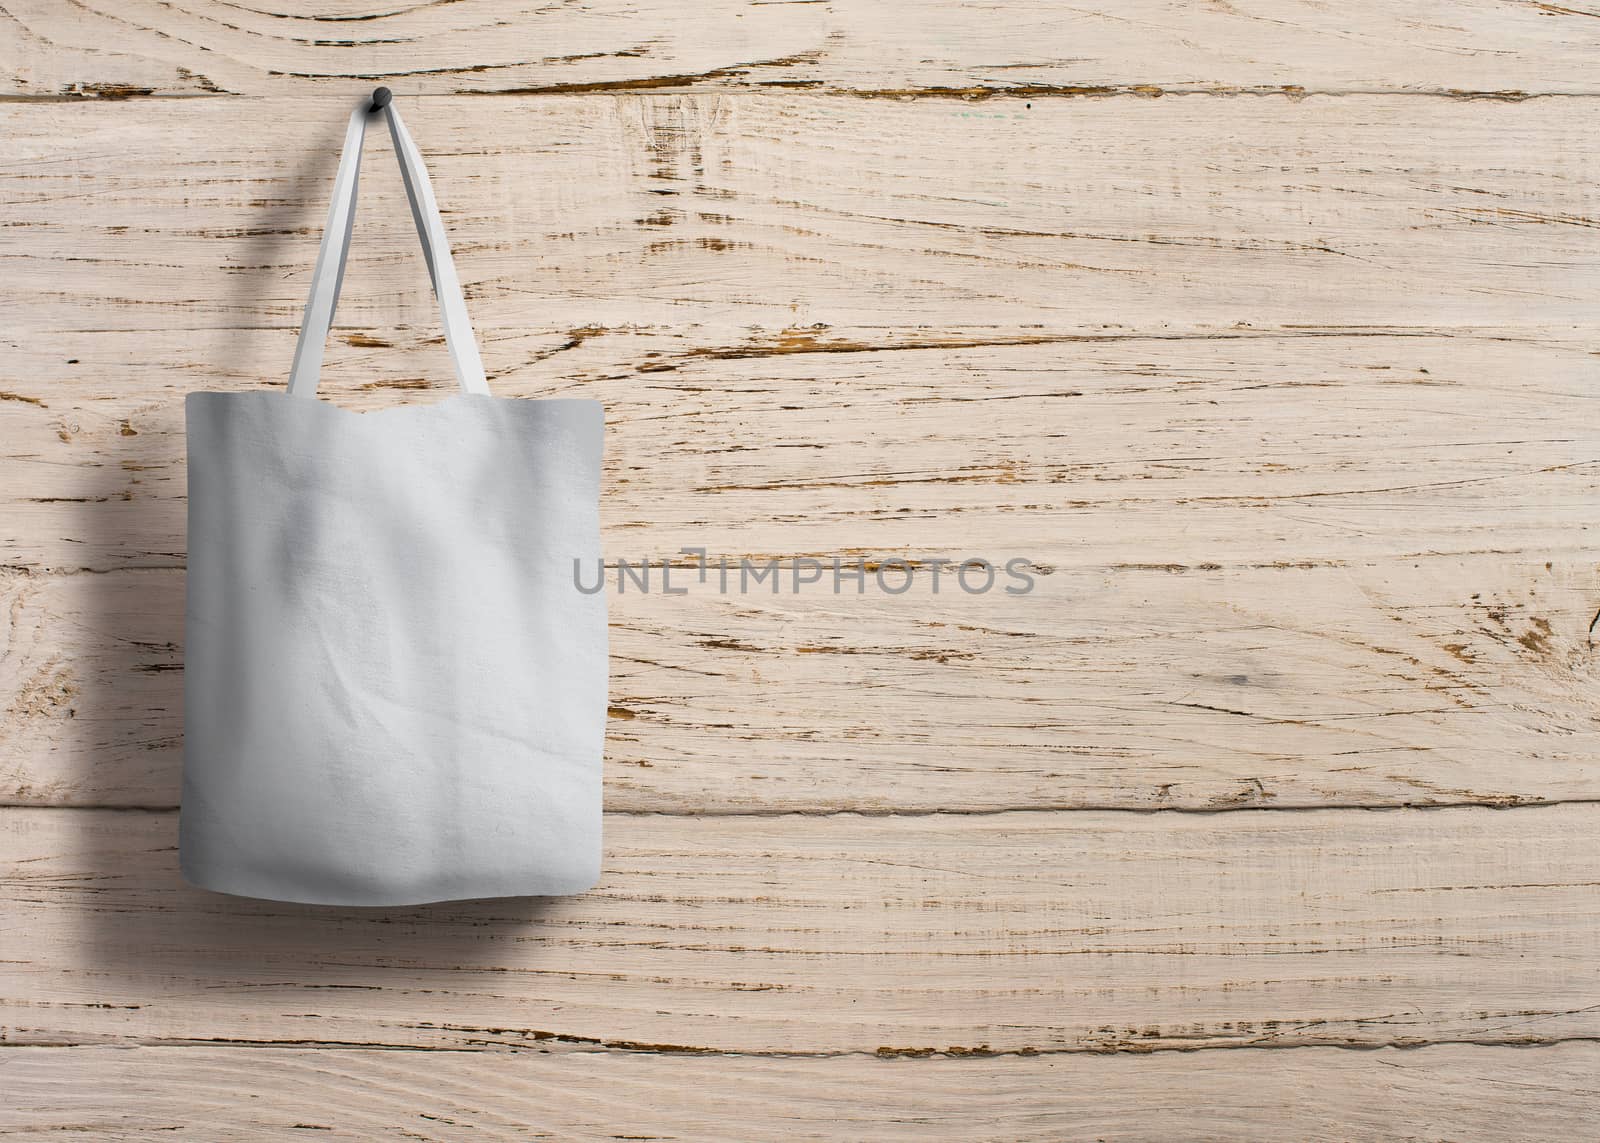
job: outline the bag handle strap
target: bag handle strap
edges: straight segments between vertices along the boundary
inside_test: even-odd
[[[456,377],[463,392],[489,395],[486,377],[432,188],[421,155],[393,105],[388,88],[378,88],[370,103],[363,102],[351,115],[334,184],[333,195],[299,335],[287,390],[290,395],[315,397],[325,348],[341,288],[352,234],[359,179],[359,171],[368,117],[381,109],[387,121],[439,309]]]

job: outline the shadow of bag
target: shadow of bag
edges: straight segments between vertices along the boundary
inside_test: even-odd
[[[578,592],[572,568],[599,559],[598,490],[604,416],[596,400],[511,400],[491,397],[439,214],[420,154],[391,103],[381,108],[393,139],[461,391],[438,403],[357,414],[315,398],[324,346],[336,305],[351,233],[368,106],[352,113],[287,391],[197,392],[186,397],[189,550],[186,607],[184,783],[180,819],[182,871],[195,886],[243,896],[340,905],[398,905],[450,899],[582,893],[598,879],[601,850],[601,777],[607,679],[605,595]]]

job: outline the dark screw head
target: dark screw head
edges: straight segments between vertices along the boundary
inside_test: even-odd
[[[370,108],[374,111],[380,110],[387,106],[392,100],[392,91],[386,87],[378,87],[373,91]]]

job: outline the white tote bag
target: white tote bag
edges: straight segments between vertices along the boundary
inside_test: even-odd
[[[185,743],[180,856],[185,879],[204,888],[253,897],[341,905],[393,905],[452,899],[580,893],[598,880],[607,665],[605,596],[576,590],[572,562],[599,558],[598,489],[604,418],[598,401],[502,399],[491,397],[431,188],[416,146],[383,91],[352,115],[287,392],[197,392],[186,397],[189,553],[186,614]],[[315,391],[348,250],[366,122],[381,107],[392,134],[461,391],[437,403],[357,414],[317,399]]]

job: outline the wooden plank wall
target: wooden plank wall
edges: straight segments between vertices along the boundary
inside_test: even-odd
[[[1600,291],[1600,10],[1590,1],[976,3],[970,0],[290,2],[0,1],[0,320],[0,1130],[13,1137],[260,1139],[314,1129],[350,1139],[1579,1139],[1600,1112],[1600,725],[1595,698],[1600,462],[1594,427]],[[377,81],[393,86],[431,167],[497,393],[595,396],[606,403],[605,545],[612,558],[671,557],[686,545],[733,557],[1025,558],[1033,593],[943,591],[613,596],[606,877],[589,896],[352,912],[236,900],[183,887],[175,853],[181,747],[184,393],[283,384],[346,112]],[[437,398],[449,375],[397,176],[376,137],[324,390],[352,409]]]

